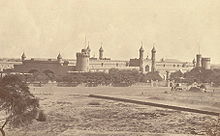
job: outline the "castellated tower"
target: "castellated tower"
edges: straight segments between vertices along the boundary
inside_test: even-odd
[[[197,69],[199,67],[201,67],[207,70],[207,69],[211,69],[211,63],[210,65],[211,59],[209,58],[203,58],[201,54],[197,54],[196,57],[196,65]]]
[[[202,67],[202,63],[201,65],[202,61],[202,55],[201,54],[197,54],[196,57],[196,67]]]
[[[104,51],[102,47],[102,45],[99,50],[99,59],[102,60],[103,58]]]
[[[156,50],[154,46],[153,49],[151,51],[152,55],[151,60],[152,61],[151,72],[155,72],[156,70]]]
[[[139,58],[140,64],[139,68],[142,73],[145,71],[143,71],[144,69],[143,63],[144,55],[144,50],[142,45],[139,50]]]
[[[89,53],[87,49],[83,49],[82,48],[81,53],[77,53],[76,56],[77,59],[76,64],[76,69],[77,71],[88,72],[89,70],[89,56],[90,58]]]
[[[21,57],[22,62],[25,61],[26,57],[25,53],[23,51],[23,53]]]
[[[205,70],[211,69],[210,63],[211,59],[209,58],[202,58],[201,65],[202,63],[202,68],[207,69]]]

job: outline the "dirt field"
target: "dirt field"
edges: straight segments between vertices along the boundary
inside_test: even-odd
[[[161,88],[135,87],[124,88],[116,87],[92,87],[88,88],[84,87],[66,87],[46,86],[44,87],[30,87],[31,91],[39,98],[41,107],[45,112],[47,116],[47,122],[42,122],[34,121],[33,124],[23,128],[15,129],[6,128],[6,132],[8,136],[149,136],[173,136],[171,135],[179,136],[201,134],[205,134],[208,128],[212,128],[216,123],[217,117],[208,116],[199,114],[183,112],[159,108],[125,103],[121,102],[91,98],[87,97],[88,94],[96,94],[109,95],[119,97],[129,98],[141,100],[158,102],[191,107],[207,110],[217,111],[220,112],[220,90],[216,89],[214,94],[210,92],[209,93],[187,92],[171,92],[169,88]]]

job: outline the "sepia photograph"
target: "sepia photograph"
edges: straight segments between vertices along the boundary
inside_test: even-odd
[[[0,0],[0,136],[202,136],[220,136],[220,0],[214,0],[9,0]]]

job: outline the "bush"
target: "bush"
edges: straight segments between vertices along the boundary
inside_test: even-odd
[[[42,122],[46,121],[46,114],[42,111],[44,110],[40,110],[37,120],[38,121]]]
[[[215,77],[216,79],[216,76],[220,74],[220,72],[219,72],[212,70],[207,70],[203,68],[195,68],[190,71],[185,73],[184,74],[184,78],[189,81],[193,81],[193,80],[200,83],[205,83],[216,82]]]

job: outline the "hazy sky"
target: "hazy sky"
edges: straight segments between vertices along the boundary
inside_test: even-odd
[[[113,59],[126,59],[138,57],[138,51],[142,40],[144,44],[145,56],[149,55],[154,42],[157,50],[157,60],[163,57],[178,59],[184,61],[191,61],[199,50],[199,44],[201,47],[201,52],[203,56],[212,58],[212,63],[220,63],[220,0],[0,0],[0,57],[20,57],[23,51],[25,52],[27,57],[56,57],[59,52],[62,54],[63,58],[76,58],[75,54],[84,47],[84,40],[85,34],[90,43],[92,51],[91,55],[96,54],[98,57],[98,52],[101,42],[103,42],[104,53],[105,57],[110,57]]]

